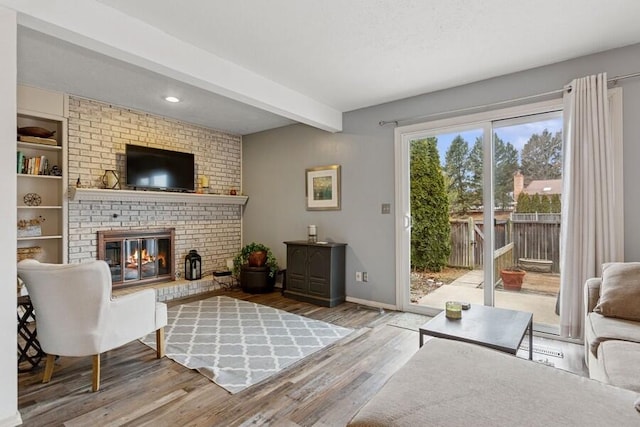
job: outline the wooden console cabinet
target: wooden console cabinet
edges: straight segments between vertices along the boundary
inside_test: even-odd
[[[286,287],[284,295],[294,299],[328,307],[333,307],[345,301],[345,275],[346,243],[310,243],[306,241],[287,241],[287,254]]]

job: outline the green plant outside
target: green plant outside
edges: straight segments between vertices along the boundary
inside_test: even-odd
[[[556,194],[550,195],[543,195],[537,194],[531,195],[524,193],[520,193],[517,200],[516,213],[561,213],[561,200],[560,195]]]
[[[429,138],[412,141],[410,156],[410,200],[413,223],[411,230],[411,264],[412,268],[437,272],[446,266],[451,250],[450,243],[449,203],[445,184],[445,180],[440,165],[435,138]]]
[[[267,252],[266,266],[270,268],[269,277],[274,278],[279,269],[276,258],[268,247],[260,243],[252,242],[242,248],[240,252],[234,257],[233,264],[233,272],[234,276],[239,277],[242,265],[247,264],[250,253],[262,251]]]

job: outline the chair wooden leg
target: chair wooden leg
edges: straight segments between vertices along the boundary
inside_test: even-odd
[[[98,354],[93,356],[93,364],[92,387],[92,391],[95,392],[99,390],[100,384],[100,354]]]
[[[48,383],[51,379],[53,373],[56,355],[47,354],[46,362],[45,367],[43,378],[43,383]]]
[[[160,327],[156,332],[156,354],[158,359],[164,357],[165,353],[164,327]]]

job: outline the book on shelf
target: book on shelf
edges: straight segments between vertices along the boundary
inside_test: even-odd
[[[17,154],[17,171],[19,174],[38,175],[49,175],[49,164],[48,160],[46,156],[30,157],[25,157],[22,152],[18,151]]]
[[[49,171],[48,165],[48,161],[46,157],[45,156],[41,156],[40,158],[40,162],[38,172],[39,175],[43,175],[48,174],[48,169]]]
[[[31,136],[27,136],[19,135],[18,137],[18,141],[23,142],[33,143],[46,145],[57,146],[58,146],[58,142],[56,139],[50,138],[44,138]]]
[[[20,151],[18,151],[17,154],[17,173],[23,173],[24,158],[24,154]]]

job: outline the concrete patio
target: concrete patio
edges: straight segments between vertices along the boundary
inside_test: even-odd
[[[557,293],[559,286],[559,277],[545,275],[528,272],[521,291],[507,291],[500,289],[495,289],[495,303],[496,307],[532,312],[534,323],[553,328],[559,328],[559,317],[555,312]],[[417,304],[431,307],[444,308],[446,301],[466,301],[472,304],[484,304],[483,270],[472,270],[449,284],[443,285],[421,298]]]

